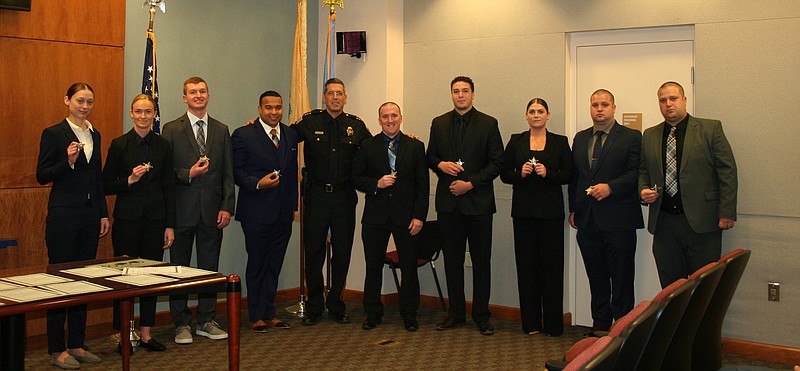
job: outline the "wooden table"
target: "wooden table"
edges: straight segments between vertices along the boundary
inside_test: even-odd
[[[0,270],[0,278],[35,273],[47,273],[80,281],[81,280],[95,283],[114,289],[109,291],[57,297],[32,302],[22,303],[0,300],[4,305],[0,305],[0,371],[24,369],[25,343],[25,312],[84,304],[95,302],[120,300],[120,314],[122,361],[122,369],[126,371],[130,370],[130,322],[134,297],[215,291],[227,291],[228,334],[229,370],[239,370],[241,281],[237,275],[224,276],[219,274],[183,279],[177,281],[142,287],[115,282],[99,278],[87,278],[60,272],[65,269],[78,268],[91,265],[130,259],[118,257],[109,259],[101,259],[34,267]]]

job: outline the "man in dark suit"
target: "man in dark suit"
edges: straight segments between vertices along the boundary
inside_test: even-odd
[[[357,189],[365,193],[365,205],[362,220],[362,238],[364,245],[365,264],[366,272],[363,303],[367,317],[361,327],[366,330],[374,329],[381,321],[383,314],[383,306],[380,300],[382,280],[382,268],[390,235],[394,236],[402,277],[402,281],[399,292],[401,313],[406,331],[417,331],[419,326],[416,318],[419,305],[419,285],[417,275],[416,237],[422,228],[428,212],[429,196],[429,176],[423,143],[401,133],[402,116],[400,108],[395,102],[387,102],[379,107],[379,120],[382,132],[362,143],[353,166],[352,184]]]
[[[235,218],[241,222],[248,258],[245,277],[248,291],[248,305],[251,329],[257,332],[266,332],[269,327],[287,329],[289,324],[276,318],[274,302],[280,272],[292,230],[293,216],[298,204],[297,133],[280,122],[283,116],[282,96],[274,91],[267,91],[260,95],[258,108],[259,118],[255,124],[241,127],[235,130],[232,135],[234,179],[240,190]]]
[[[648,231],[654,235],[653,250],[662,287],[666,287],[677,279],[686,277],[703,266],[720,258],[722,230],[733,228],[736,218],[737,194],[737,169],[732,150],[726,138],[720,121],[697,118],[688,115],[686,109],[687,100],[682,86],[676,82],[670,81],[661,85],[658,91],[660,109],[665,121],[645,131],[642,148],[643,152],[639,172],[639,190],[642,201],[649,205]]]
[[[183,97],[189,112],[163,126],[162,136],[172,145],[176,180],[177,220],[174,245],[170,250],[170,261],[175,264],[187,266],[191,263],[192,249],[196,237],[197,261],[198,268],[216,271],[218,267],[223,229],[229,224],[235,205],[234,184],[230,135],[227,126],[209,116],[206,111],[210,96],[206,82],[201,77],[191,77],[184,82]],[[200,294],[197,310],[197,334],[212,339],[226,339],[228,335],[221,329],[215,320],[216,294]],[[191,325],[192,314],[188,308],[186,295],[170,296],[170,308],[173,322],[176,326],[175,342],[179,344],[192,344]]]
[[[427,152],[429,167],[438,175],[435,204],[443,235],[450,237],[443,240],[443,248],[450,306],[447,317],[436,326],[437,330],[448,330],[466,323],[466,306],[464,290],[464,264],[467,240],[473,264],[473,292],[472,317],[482,334],[491,335],[495,332],[489,320],[491,314],[488,307],[490,294],[492,227],[493,215],[496,211],[492,181],[500,174],[503,160],[503,145],[496,119],[474,109],[472,102],[474,98],[474,83],[469,77],[459,76],[451,81],[451,94],[455,109],[433,119]]]
[[[590,110],[593,126],[577,133],[573,141],[573,179],[569,186],[570,225],[577,230],[577,239],[584,262],[590,286],[593,329],[607,331],[614,320],[621,317],[632,309],[634,304],[634,259],[636,244],[636,230],[644,226],[636,188],[641,147],[641,132],[621,126],[614,118],[616,108],[613,95],[605,89],[600,89],[592,93]]]

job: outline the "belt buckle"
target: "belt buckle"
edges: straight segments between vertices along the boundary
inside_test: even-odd
[[[334,186],[332,184],[328,183],[326,183],[325,186],[325,192],[330,193],[332,193],[334,190]]]

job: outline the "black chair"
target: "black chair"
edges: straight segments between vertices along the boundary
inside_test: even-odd
[[[713,262],[701,268],[692,274],[689,279],[697,282],[683,315],[665,355],[660,370],[691,370],[692,356],[692,344],[698,328],[721,277],[726,267],[724,263]]]
[[[722,275],[695,336],[692,348],[692,370],[718,370],[721,366],[721,353],[722,349],[721,336],[721,331],[725,316],[750,257],[752,251],[743,249],[737,249],[723,256],[718,262],[726,264],[725,270]]]
[[[447,311],[447,309],[434,263],[438,259],[442,245],[441,243],[442,239],[440,228],[437,220],[425,222],[418,238],[417,251],[417,268],[421,267],[425,265],[430,265],[439,297],[441,306],[443,311]],[[386,253],[384,263],[391,268],[393,276],[398,292],[400,289],[400,284],[397,273],[399,266],[399,257],[397,251],[393,250]]]
[[[692,292],[697,283],[695,280],[689,280],[682,278],[665,288],[654,297],[653,302],[660,302],[661,305],[656,315],[655,325],[648,339],[647,344],[637,365],[636,370],[648,371],[659,370],[663,361],[664,357],[682,317],[685,309],[691,297]]]

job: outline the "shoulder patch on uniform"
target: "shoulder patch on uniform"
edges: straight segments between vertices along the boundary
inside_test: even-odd
[[[322,113],[325,110],[321,109],[315,109],[305,113],[303,116],[304,117],[311,115]]]

